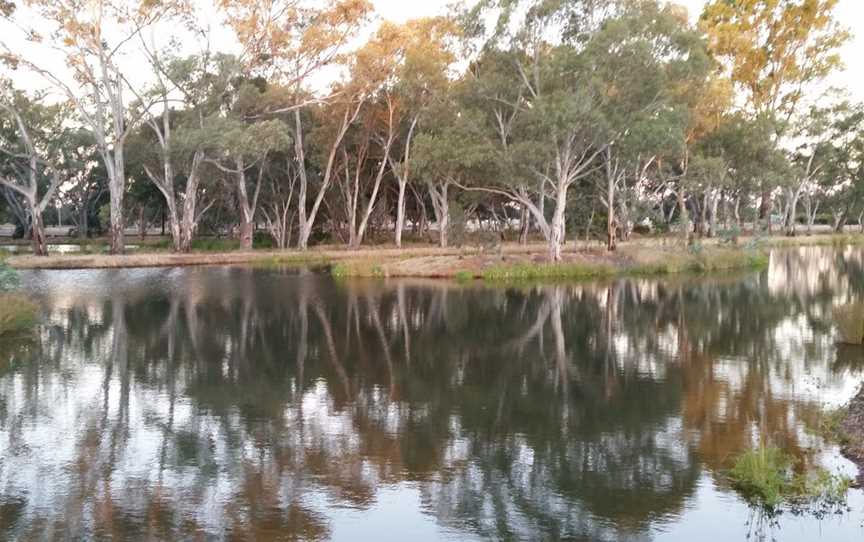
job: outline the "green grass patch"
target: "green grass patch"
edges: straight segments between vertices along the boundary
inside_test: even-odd
[[[375,278],[385,277],[386,273],[380,262],[376,260],[366,260],[361,259],[357,260],[347,260],[333,264],[330,268],[330,272],[333,277],[342,278],[352,277]]]
[[[733,467],[728,471],[728,476],[734,488],[750,503],[771,510],[775,510],[785,505],[798,506],[813,504],[836,504],[844,502],[852,480],[846,477],[833,474],[821,468],[815,468],[805,472],[795,472],[793,459],[779,448],[768,446],[762,446],[743,453],[735,459]]]
[[[752,250],[711,248],[694,251],[635,250],[619,252],[620,262],[613,263],[597,262],[580,262],[551,264],[522,262],[509,265],[498,265],[484,271],[483,278],[490,281],[522,281],[552,279],[592,279],[619,276],[656,276],[683,273],[706,273],[724,270],[743,269],[762,269],[768,265],[769,259],[767,255],[759,251]]]
[[[226,252],[239,250],[240,246],[240,242],[236,239],[220,238],[198,238],[192,240],[191,247],[193,251],[202,252]]]
[[[457,282],[464,283],[470,282],[474,280],[475,276],[473,272],[465,270],[455,272],[454,278]]]
[[[37,304],[22,295],[14,293],[2,293],[0,296],[0,335],[4,335],[18,333],[32,329],[38,321],[38,313],[39,309]]]
[[[599,263],[595,264],[587,263],[565,263],[555,264],[543,263],[539,264],[531,263],[518,263],[510,265],[496,265],[484,271],[481,276],[487,281],[514,281],[552,279],[584,279],[610,277],[616,274],[616,269],[612,265]]]
[[[632,263],[625,268],[624,273],[640,276],[663,275],[681,273],[703,273],[739,269],[761,269],[767,267],[769,260],[768,255],[760,251],[752,250],[717,248],[686,251],[658,251],[650,253],[642,251],[632,256]]]

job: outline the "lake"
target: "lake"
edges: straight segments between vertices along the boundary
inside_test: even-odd
[[[0,339],[0,540],[551,540],[745,540],[748,535],[795,541],[861,540],[864,535],[864,495],[852,489],[847,513],[820,516],[787,513],[772,521],[759,516],[730,488],[724,473],[737,453],[764,439],[833,472],[856,473],[854,467],[811,430],[822,407],[845,403],[864,379],[864,348],[836,346],[830,317],[833,304],[864,298],[864,248],[811,247],[776,251],[767,271],[714,276],[506,286],[420,280],[339,281],[315,270],[227,267],[22,272],[23,289],[43,307],[43,321],[32,337]]]

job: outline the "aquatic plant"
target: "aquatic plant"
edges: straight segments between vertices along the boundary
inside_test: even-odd
[[[833,311],[834,320],[837,326],[839,342],[849,344],[862,344],[864,341],[864,303],[852,303],[844,305],[836,306]]]

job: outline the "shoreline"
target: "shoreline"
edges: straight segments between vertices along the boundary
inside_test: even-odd
[[[542,243],[519,244],[509,243],[490,249],[469,245],[458,248],[443,248],[426,245],[409,246],[399,249],[391,245],[371,246],[355,250],[334,246],[314,247],[308,250],[197,251],[181,254],[157,250],[145,250],[122,255],[83,253],[50,254],[42,257],[11,254],[4,261],[15,269],[48,269],[55,270],[224,265],[310,265],[331,266],[333,275],[341,277],[401,277],[502,280],[579,279],[642,275],[663,275],[686,272],[703,272],[764,267],[768,263],[764,249],[812,246],[842,246],[864,244],[864,234],[840,234],[763,238],[751,241],[743,237],[738,246],[725,245],[716,239],[703,239],[697,248],[683,248],[677,238],[640,238],[622,243],[617,251],[610,253],[596,244],[567,243],[560,263],[549,263],[546,259],[546,245]]]

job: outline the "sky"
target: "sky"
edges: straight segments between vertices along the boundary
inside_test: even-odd
[[[846,66],[843,71],[832,76],[828,85],[848,89],[851,99],[864,102],[864,0],[840,0],[837,9],[838,20],[853,32],[853,37],[840,53]],[[376,10],[383,18],[397,22],[403,22],[408,19],[442,13],[450,0],[373,0]],[[686,6],[695,21],[707,0],[675,0],[676,3]]]
[[[852,31],[853,37],[840,52],[846,68],[842,71],[832,75],[826,86],[846,89],[852,101],[864,102],[864,0],[839,0],[837,11],[838,20]],[[445,13],[447,5],[453,0],[372,0],[379,17],[396,22],[404,22],[408,19]],[[19,36],[15,37],[15,29],[0,28],[0,42],[7,42],[15,49],[26,47],[41,58],[40,63],[56,74],[66,70],[60,59],[49,53],[42,56],[32,44],[28,44]],[[19,71],[10,75],[18,88],[45,88],[47,83],[38,76]],[[688,8],[694,21],[701,12],[706,0],[673,0]],[[208,23],[215,27],[213,37],[216,43],[225,41],[228,37],[229,31],[218,27],[218,17],[213,13],[213,19]],[[144,77],[149,72],[142,70],[128,75]],[[142,78],[141,85],[146,82]],[[202,1],[209,4],[209,0]]]

